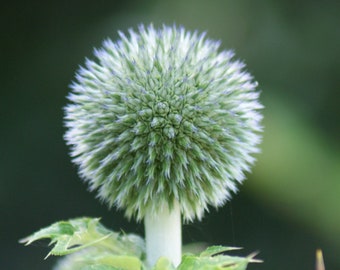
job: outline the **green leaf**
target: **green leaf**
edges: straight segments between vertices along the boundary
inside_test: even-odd
[[[98,218],[88,218],[84,217],[63,221],[57,222],[21,240],[21,242],[28,245],[35,241],[42,239],[50,239],[50,245],[54,246],[47,256],[52,255],[68,255],[57,263],[55,270],[137,270],[148,269],[143,264],[143,260],[145,256],[144,240],[138,236],[131,234],[125,234],[117,233],[107,229],[100,223]],[[158,260],[151,270],[245,270],[250,262],[260,262],[254,259],[254,254],[245,257],[241,257],[224,255],[223,253],[233,250],[238,249],[233,247],[211,246],[198,255],[190,254],[183,255],[181,264],[176,268],[174,267],[169,259],[163,257]]]
[[[161,257],[156,263],[156,264],[153,268],[153,270],[175,270],[175,268],[172,264],[170,260],[164,257]]]
[[[99,264],[104,265],[126,270],[140,270],[142,266],[141,260],[134,256],[120,256],[108,254],[108,255],[103,256],[96,258],[94,258],[96,262],[101,263]]]
[[[80,269],[82,270],[120,270],[120,269],[115,267],[104,265],[92,265],[88,266],[85,266]]]
[[[253,259],[255,254],[250,255],[246,257],[231,256],[225,255],[217,255],[227,251],[234,250],[239,248],[228,247],[218,246],[209,247],[198,256],[190,254],[185,255],[182,257],[182,261],[177,270],[245,270],[250,262],[261,262],[258,260]]]
[[[116,233],[107,229],[99,222],[100,218],[78,218],[65,221],[56,222],[48,227],[44,228],[33,234],[19,241],[28,245],[35,241],[43,239],[51,239],[50,245],[54,245],[52,249],[45,258],[51,255],[56,255],[58,256],[70,254],[88,247],[96,247],[97,250],[107,252],[114,255],[126,255],[135,256],[139,258],[144,254],[144,241],[138,236],[132,234],[128,235]]]
[[[204,251],[200,253],[200,257],[208,257],[212,256],[229,251],[241,249],[241,248],[236,247],[232,247],[216,246],[210,246]]]
[[[90,248],[68,255],[59,260],[54,270],[73,270],[96,269],[108,269],[131,270],[142,270],[142,263],[141,259],[135,256],[121,255],[114,255],[94,247],[90,247]]]

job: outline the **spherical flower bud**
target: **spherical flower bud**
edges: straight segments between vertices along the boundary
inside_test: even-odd
[[[160,206],[173,207],[174,202],[178,202],[184,219],[201,218],[205,210],[211,205],[216,207],[222,205],[237,189],[238,184],[242,182],[254,161],[253,154],[258,151],[261,127],[260,122],[262,117],[259,111],[262,107],[258,100],[260,93],[256,90],[257,84],[250,74],[245,71],[243,63],[234,59],[234,52],[219,50],[219,42],[207,39],[204,34],[192,33],[175,26],[156,29],[152,26],[146,27],[140,26],[137,32],[130,30],[128,36],[120,33],[120,39],[116,43],[106,39],[101,49],[95,50],[95,60],[87,60],[77,73],[76,80],[71,86],[72,90],[68,97],[70,104],[65,107],[67,131],[64,138],[71,147],[72,160],[79,166],[80,176],[90,184],[90,189],[98,191],[98,197],[109,204],[125,210],[126,216],[142,219],[148,208],[157,213]]]

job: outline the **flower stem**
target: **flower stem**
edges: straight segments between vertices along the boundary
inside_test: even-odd
[[[181,249],[182,245],[181,228],[181,214],[178,202],[176,202],[171,210],[166,206],[161,207],[159,210],[157,215],[148,209],[144,221],[145,227],[146,249],[147,262],[149,266],[154,266],[158,259],[163,256],[168,258],[172,262],[174,266],[178,266],[181,261]]]

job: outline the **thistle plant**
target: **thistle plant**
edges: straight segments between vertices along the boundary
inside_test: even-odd
[[[205,34],[193,33],[177,26],[156,29],[151,25],[147,27],[140,26],[138,31],[129,30],[129,34],[119,33],[120,39],[116,42],[107,39],[101,48],[94,51],[94,60],[88,60],[78,71],[68,98],[70,103],[65,107],[66,141],[70,146],[74,164],[78,164],[80,177],[89,184],[90,190],[95,191],[99,200],[124,211],[127,218],[134,218],[138,221],[144,220],[145,228],[147,265],[153,266],[161,256],[167,256],[176,267],[181,261],[181,217],[185,222],[202,218],[209,206],[218,207],[224,204],[238,188],[255,161],[253,154],[259,151],[261,120],[259,97],[256,83],[241,61],[235,60],[233,51],[219,50],[220,43],[206,38]]]

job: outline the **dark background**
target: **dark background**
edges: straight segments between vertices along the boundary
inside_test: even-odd
[[[44,242],[28,247],[18,244],[19,239],[58,220],[82,216],[102,217],[105,225],[114,229],[143,234],[143,225],[125,220],[121,212],[109,210],[94,198],[77,176],[77,168],[71,164],[64,141],[63,113],[69,86],[76,70],[106,37],[117,38],[117,30],[125,30],[143,23],[184,25],[188,30],[208,31],[209,38],[222,40],[222,49],[234,48],[238,58],[246,61],[249,70],[259,82],[262,93],[261,99],[265,107],[265,133],[261,153],[252,173],[230,203],[216,211],[212,209],[201,222],[185,225],[183,235],[185,243],[200,242],[244,247],[244,251],[236,253],[245,255],[254,251],[260,251],[258,257],[264,260],[264,264],[252,265],[248,269],[314,269],[315,248],[322,248],[327,270],[340,269],[340,149],[339,145],[340,35],[340,1],[217,0],[213,1],[194,0],[110,1],[7,1],[0,9],[0,213],[0,269],[50,269],[56,258],[43,259],[49,249]]]

